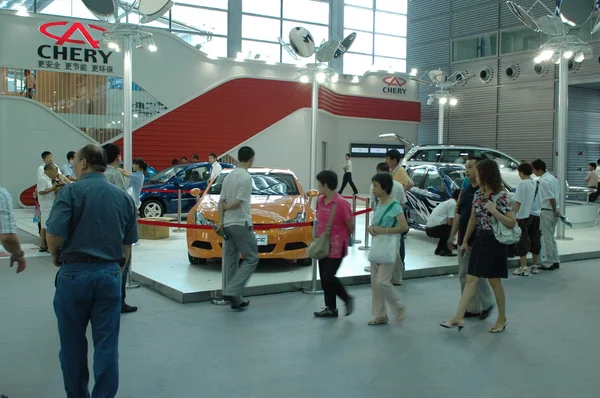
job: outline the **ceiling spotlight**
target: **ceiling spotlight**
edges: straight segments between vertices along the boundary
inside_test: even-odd
[[[554,55],[554,51],[552,50],[545,50],[540,54],[540,58],[544,61],[546,61],[552,59],[553,55]]]
[[[439,98],[439,103],[443,105],[444,105],[448,102],[448,98],[444,97],[440,97],[442,98]]]
[[[418,73],[418,69],[416,68],[412,68],[410,74],[410,76],[416,77]]]
[[[332,77],[331,82],[333,83],[337,83],[339,79],[339,75],[337,74],[336,74]]]
[[[352,83],[359,83],[360,81],[358,76],[354,76],[353,80],[352,78]]]
[[[538,56],[534,58],[534,62],[535,64],[539,64],[543,62],[544,61],[541,56]]]
[[[19,16],[29,16],[29,14],[26,7],[21,5],[16,8],[18,17]]]
[[[118,49],[118,45],[117,43],[113,41],[109,41],[108,44],[108,48],[114,50]]]
[[[427,101],[427,105],[433,105],[434,101],[434,98],[433,97],[429,97]]]
[[[459,101],[455,98],[451,98],[449,102],[450,105],[452,106],[456,106],[458,102]]]
[[[319,72],[315,74],[315,79],[319,84],[323,84],[326,80],[327,76],[326,74],[322,72]]]
[[[309,83],[310,81],[309,77],[306,75],[304,75],[300,77],[300,82],[305,83]]]
[[[577,52],[574,57],[573,59],[574,61],[579,63],[584,61],[585,57],[585,54],[582,52]]]
[[[554,55],[553,55],[552,59],[551,59],[553,63],[558,64],[560,64],[561,60],[560,54],[556,54]]]
[[[565,51],[564,54],[563,54],[566,59],[568,59],[572,58],[574,54],[573,51],[572,51],[568,50],[570,51]]]
[[[243,61],[244,59],[243,54],[240,52],[238,52],[236,57],[236,61]]]
[[[140,116],[138,114],[134,114],[132,115],[134,118],[138,118]]]
[[[156,44],[152,43],[148,45],[148,50],[151,52],[155,52],[157,51],[157,47]]]

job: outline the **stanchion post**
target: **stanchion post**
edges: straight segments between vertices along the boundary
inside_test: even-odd
[[[316,259],[312,259],[312,273],[311,288],[309,289],[305,289],[304,288],[303,293],[308,294],[319,294],[323,293],[323,291],[317,289],[317,266],[318,264]],[[317,230],[317,223],[316,218],[313,224],[313,237],[316,236]]]
[[[139,288],[141,284],[134,283],[132,280],[132,262],[133,252],[131,252],[129,260],[129,265],[128,272],[126,276],[127,280],[126,281],[126,289],[132,289]]]
[[[226,305],[230,304],[230,301],[226,300],[224,296],[224,293],[226,289],[227,279],[227,267],[226,267],[224,258],[223,256],[221,264],[222,272],[222,288],[221,297],[215,297],[211,299],[211,303],[215,305]],[[226,242],[227,241],[223,240],[223,249],[225,249]]]
[[[365,217],[365,231],[364,246],[360,246],[359,249],[364,251],[370,249],[369,240],[369,234],[368,229],[370,221],[370,212],[366,212]],[[366,203],[366,208],[367,210],[371,208],[370,198],[367,198]]]
[[[352,209],[354,221],[354,225],[353,232],[351,238],[352,245],[353,244],[359,244],[363,241],[356,239],[356,216],[354,216],[357,210],[357,197],[355,194],[352,199]]]
[[[182,199],[182,192],[181,188],[178,188],[178,205],[177,222],[180,223],[181,223],[181,213],[182,207],[181,203]],[[175,229],[174,228],[173,232],[180,233],[185,231],[185,229],[179,227]]]

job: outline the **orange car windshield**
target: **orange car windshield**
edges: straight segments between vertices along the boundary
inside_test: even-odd
[[[289,174],[267,173],[251,173],[253,184],[252,191],[252,195],[285,196],[295,196],[299,195],[299,190],[293,176]],[[223,182],[230,173],[220,173],[210,187],[208,194],[211,195],[220,195]]]

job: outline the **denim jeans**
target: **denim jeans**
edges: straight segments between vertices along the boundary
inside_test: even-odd
[[[94,347],[94,369],[95,386],[91,396],[95,398],[111,398],[116,396],[118,388],[118,341],[120,325],[121,295],[121,272],[117,263],[78,263],[60,266],[57,277],[57,285],[54,300],[54,307],[57,318],[61,349],[59,354],[67,398],[90,398],[88,386],[89,376],[87,352],[88,346],[86,335],[87,324],[91,322]]]

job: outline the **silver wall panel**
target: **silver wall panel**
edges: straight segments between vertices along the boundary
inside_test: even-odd
[[[569,110],[579,110],[583,111],[596,113],[600,113],[600,91],[573,87],[569,87]],[[597,131],[600,137],[600,126],[595,126]]]
[[[411,45],[417,45],[436,42],[442,42],[446,41],[449,42],[450,26],[450,18],[449,13],[431,18],[426,21],[416,22],[411,21],[408,25],[408,35]]]
[[[548,141],[542,141],[538,142],[510,143],[499,143],[497,149],[520,161],[523,160],[530,162],[538,158],[542,159],[546,163],[548,170],[553,170],[553,143]]]
[[[450,136],[449,143],[459,145],[478,145],[493,148],[496,146],[496,117],[493,115],[480,115],[473,117],[451,117],[450,122]]]
[[[487,86],[496,85],[498,81],[498,58],[486,58],[484,59],[480,59],[454,63],[451,66],[451,72],[454,72],[458,70],[463,70],[467,72],[468,76],[475,76],[469,80],[465,86],[461,87],[461,89],[471,89],[480,88],[483,86]],[[492,69],[493,77],[488,83],[484,83],[478,78],[481,70],[488,66]]]
[[[407,61],[411,67],[416,67],[421,71],[425,71],[430,69],[439,67],[445,70],[448,70],[448,66],[450,62],[450,42],[442,41],[436,43],[421,45],[412,45],[411,41],[408,48]]]
[[[588,172],[587,168],[587,164],[591,162],[596,162],[600,156],[600,144],[590,144],[568,141],[567,148],[568,152],[567,157],[567,180],[570,186],[586,186],[584,179]]]
[[[502,114],[498,116],[498,145],[518,147],[524,143],[531,142],[553,142],[554,138],[554,115],[553,111],[544,111],[542,112],[528,112],[524,114]],[[534,152],[527,157],[536,156]]]
[[[442,1],[424,0],[412,0],[408,2],[409,27],[411,22],[430,18],[433,16],[444,14],[448,16],[451,12],[451,1],[447,0]]]
[[[437,136],[438,126],[437,119],[430,121],[426,122],[422,121],[419,126],[418,135],[418,144],[422,145],[429,144],[437,144]]]
[[[475,82],[479,87],[472,89],[463,88],[454,90],[453,93],[459,101],[454,113],[458,113],[460,117],[468,117],[472,115],[477,115],[482,114],[488,117],[494,117],[497,112],[497,87],[495,86],[481,87],[481,83]]]
[[[507,113],[516,112],[525,113],[533,111],[550,110],[554,109],[554,83],[549,81],[550,85],[543,86],[499,86],[499,113]],[[527,115],[523,115],[522,117],[527,117]]]
[[[494,2],[482,2],[482,3],[458,10],[453,10],[451,21],[451,38],[458,38],[486,33],[498,30],[498,4]]]
[[[535,52],[526,52],[517,54],[504,56],[500,58],[499,65],[499,75],[498,73],[499,84],[512,85],[517,85],[530,82],[549,82],[546,84],[551,84],[555,77],[556,66],[553,64],[549,64],[545,65],[546,71],[544,75],[539,75],[535,72],[533,59],[535,58],[536,54]],[[514,78],[509,78],[506,73],[507,69],[515,65],[518,73]]]

